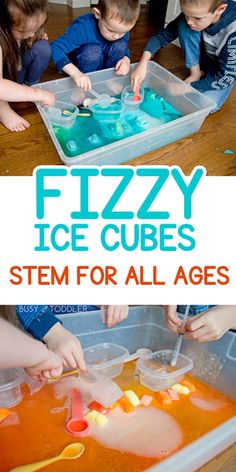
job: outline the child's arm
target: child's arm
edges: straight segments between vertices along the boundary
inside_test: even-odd
[[[103,305],[102,304],[101,309],[105,311],[102,314],[102,321],[109,327],[111,327],[118,323],[119,323],[128,317],[128,305]]]
[[[50,351],[40,342],[35,340],[4,320],[0,319],[0,368],[4,369],[20,367],[25,368],[28,374],[35,378],[47,378],[53,376],[57,376],[61,374],[63,369],[62,360],[57,355]]]
[[[82,349],[79,340],[69,331],[62,327],[58,319],[50,310],[49,305],[18,305],[16,308],[16,313],[19,320],[25,329],[29,332],[36,338],[45,342],[48,348],[61,357],[62,357],[64,366],[74,368],[79,367],[83,372],[86,368]]]
[[[73,51],[79,48],[82,44],[86,44],[90,35],[89,28],[89,24],[85,20],[83,16],[76,19],[67,29],[64,34],[59,37],[51,44],[52,52],[52,59],[56,66],[58,71],[63,71],[71,77],[74,81],[77,86],[83,88],[85,92],[92,88],[90,79],[75,66],[71,61],[69,54]]]
[[[0,100],[8,102],[23,102],[27,101],[34,102],[40,102],[46,106],[50,106],[54,103],[55,99],[55,94],[47,90],[43,90],[39,88],[26,86],[27,85],[22,85],[18,84],[6,79],[0,78]]]
[[[87,75],[81,72],[74,64],[71,63],[64,66],[62,70],[66,73],[72,78],[76,85],[76,86],[81,88],[86,92],[90,90],[91,90],[92,86],[90,79]]]
[[[124,57],[117,62],[115,66],[115,70],[117,75],[126,75],[129,73],[130,67],[130,53],[128,43],[129,39],[129,35],[127,32],[122,39],[127,43],[126,50],[124,53]]]
[[[7,102],[21,102],[25,101],[36,102],[42,102],[43,105],[48,106],[52,105],[55,100],[55,94],[47,90],[43,90],[39,88],[26,86],[27,85],[21,85],[11,81],[2,77],[2,50],[0,46],[0,100]]]
[[[134,70],[131,75],[131,84],[134,90],[138,86],[140,86],[141,82],[145,79],[147,71],[148,62],[155,54],[158,50],[165,47],[174,40],[178,37],[178,24],[183,16],[182,12],[178,17],[171,22],[163,29],[152,36],[147,43],[144,49],[141,59],[139,63]]]
[[[194,339],[200,342],[204,342],[213,341],[221,338],[228,330],[232,329],[236,329],[236,306],[217,306],[208,310],[203,313],[187,319],[185,337],[189,339]]]
[[[74,369],[78,367],[81,371],[86,371],[86,367],[83,352],[81,345],[79,341],[71,332],[67,330],[58,322],[51,328],[43,338],[43,340],[47,345],[47,347],[58,355],[63,359],[63,363],[65,367]]]

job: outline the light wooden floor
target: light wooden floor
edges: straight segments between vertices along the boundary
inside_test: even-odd
[[[179,165],[186,174],[190,173],[193,167],[197,165],[205,166],[209,175],[236,175],[236,86],[231,96],[221,111],[214,115],[207,118],[200,131],[196,134],[139,157],[128,163],[135,165],[147,164],[156,165]],[[62,164],[38,112],[33,104],[18,104],[15,108],[31,123],[31,127],[23,133],[10,133],[0,124],[0,175],[31,175],[35,165],[53,165]],[[65,30],[66,26],[70,24],[73,18],[89,10],[83,9],[72,9],[58,5],[51,5],[51,16],[48,26],[50,40],[54,39]],[[130,45],[133,63],[139,59],[142,48],[154,30],[147,20],[146,7],[143,7],[139,21],[131,33]],[[180,49],[172,45],[158,53],[158,59],[159,63],[183,79],[186,74]],[[51,63],[43,77],[43,81],[55,79],[59,76]],[[224,154],[225,149],[230,149],[234,151],[233,155]]]

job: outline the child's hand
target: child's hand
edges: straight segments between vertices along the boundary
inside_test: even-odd
[[[130,67],[130,59],[126,56],[125,56],[120,60],[118,61],[115,67],[115,70],[117,75],[125,75],[129,73]]]
[[[148,63],[145,62],[145,63],[140,62],[131,73],[131,85],[134,91],[136,90],[136,88],[140,86],[142,81],[145,79],[147,72],[147,67]]]
[[[37,88],[35,88],[36,97],[35,101],[37,102],[41,102],[43,106],[47,106],[45,107],[51,106],[54,104],[55,100],[55,95],[54,93],[50,91]]]
[[[163,306],[164,310],[165,320],[168,327],[171,330],[177,334],[179,334],[179,332],[181,325],[181,321],[178,317],[176,313],[177,305],[165,305]]]
[[[63,359],[63,363],[65,367],[74,369],[78,367],[83,371],[86,371],[86,367],[82,348],[80,343],[78,339],[69,331],[62,327],[60,323],[56,323],[48,332],[44,337],[44,341],[46,342],[48,348],[58,355]]]
[[[92,85],[89,77],[81,72],[77,69],[77,70],[72,76],[73,79],[77,87],[83,88],[84,92],[88,92],[92,87]]]
[[[49,37],[48,39],[48,35],[45,31],[42,35],[41,39],[43,40],[47,40],[48,42]]]
[[[33,379],[42,381],[47,379],[53,377],[59,376],[62,373],[63,369],[63,363],[61,358],[57,355],[45,347],[46,351],[46,360],[38,364],[31,367],[29,367],[25,369],[28,375],[32,377]]]
[[[111,327],[118,323],[119,323],[128,317],[128,305],[111,305],[105,306],[107,305],[102,305],[100,309],[105,310],[102,314],[102,321],[108,326],[106,327]]]
[[[217,306],[203,313],[187,319],[185,337],[189,339],[193,339],[198,341],[202,343],[204,342],[213,341],[221,338],[228,330],[236,327],[236,307],[228,306]]]

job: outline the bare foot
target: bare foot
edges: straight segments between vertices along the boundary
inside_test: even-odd
[[[197,72],[191,72],[190,70],[190,74],[185,80],[186,83],[191,83],[199,80],[204,76],[204,72],[199,69],[199,71]]]
[[[13,110],[12,109],[7,102],[0,102],[0,122],[8,129],[13,132],[17,132],[24,131],[28,128],[30,127],[30,123],[19,115]]]

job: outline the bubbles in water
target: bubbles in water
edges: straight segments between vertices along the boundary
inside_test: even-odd
[[[106,447],[132,453],[139,456],[160,458],[168,456],[179,448],[183,440],[182,430],[176,421],[172,416],[165,412],[153,407],[146,407],[144,408],[139,408],[133,413],[126,414],[119,408],[117,408],[109,414],[109,424],[102,428],[96,425],[91,425],[91,433],[93,438]]]
[[[193,405],[203,410],[208,411],[215,411],[219,409],[224,407],[227,403],[222,400],[216,399],[212,397],[208,396],[204,396],[198,393],[194,393],[190,395],[190,400]]]

